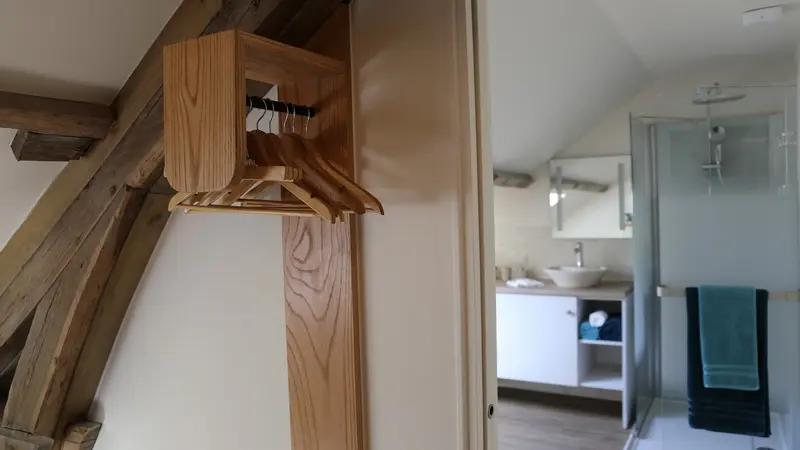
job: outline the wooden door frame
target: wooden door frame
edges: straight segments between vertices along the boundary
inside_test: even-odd
[[[465,402],[462,406],[464,430],[462,448],[473,450],[496,450],[498,446],[496,424],[490,417],[490,408],[497,404],[495,300],[493,168],[490,140],[490,100],[488,92],[488,45],[486,24],[488,0],[456,0],[458,82],[460,123],[464,125],[461,130],[462,158],[460,195],[461,199],[462,241],[459,258],[462,263],[462,296],[464,308],[462,316],[464,326],[461,353],[466,380],[462,388]]]

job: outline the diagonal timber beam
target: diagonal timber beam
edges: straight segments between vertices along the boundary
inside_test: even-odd
[[[250,0],[230,0],[223,2],[206,2],[199,0],[187,0],[177,11],[144,59],[145,66],[140,65],[117,98],[126,100],[124,104],[116,104],[118,119],[111,133],[91,150],[92,154],[83,160],[69,163],[38,202],[24,222],[0,253],[0,347],[4,344],[24,319],[30,314],[108,207],[116,194],[130,179],[133,187],[146,187],[155,180],[158,163],[149,166],[150,155],[160,153],[163,130],[163,114],[161,85],[153,82],[149,75],[161,80],[160,48],[166,43],[224,29],[244,26],[253,29],[264,20],[280,1],[294,0],[263,0],[255,3]],[[212,4],[218,9],[209,9]],[[143,172],[140,166],[148,167]]]
[[[113,120],[111,109],[107,106],[83,102],[54,99],[0,91],[0,128],[20,129],[37,133],[100,139],[106,136]]]
[[[0,428],[0,450],[50,450],[53,446],[53,439],[46,437],[34,436],[26,433],[8,429]]]
[[[116,337],[125,316],[126,312],[169,217],[170,213],[167,208],[171,195],[151,193],[147,197],[122,249],[104,290],[76,366],[72,382],[69,387],[66,398],[61,411],[57,433],[64,429],[68,424],[82,421],[91,406]]]
[[[129,151],[127,157],[136,159],[137,155],[147,153],[153,146],[155,142],[143,142],[142,132],[157,132],[139,123],[148,115],[155,105],[160,105],[162,80],[161,48],[168,44],[229,28],[240,27],[245,30],[254,30],[272,11],[279,0],[263,0],[256,2],[249,0],[185,0],[172,17],[119,93],[111,108],[117,119],[105,138],[95,143],[89,151],[89,156],[81,160],[70,162],[41,197],[26,219],[0,252],[0,294],[4,293],[26,264],[46,239],[57,227],[58,223],[102,167],[120,163],[120,158],[107,164],[108,156],[119,153],[127,140],[130,145],[141,145],[134,151]],[[123,172],[130,169],[130,165],[125,167],[109,168],[115,171],[112,177],[119,189],[128,174]],[[102,189],[111,190],[116,185],[106,178],[103,183],[93,182],[96,191]],[[99,208],[92,208],[87,214],[92,221],[101,216],[102,203]],[[107,194],[103,202],[107,203],[111,196]],[[85,221],[80,224],[86,229]],[[79,238],[74,246],[81,243]]]
[[[102,292],[118,254],[139,211],[144,196],[142,191],[125,187],[114,199],[112,206],[107,211],[37,307],[29,334],[13,380],[2,424],[6,428],[42,436],[50,436],[54,434],[58,418],[75,366]]]
[[[0,377],[2,377],[10,371],[15,369],[21,353],[23,349],[31,327],[32,318],[30,318],[22,324],[6,343],[0,349]]]

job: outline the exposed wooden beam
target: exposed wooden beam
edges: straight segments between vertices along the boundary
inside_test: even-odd
[[[16,368],[16,364],[23,349],[31,328],[32,317],[30,318],[23,323],[6,343],[6,344],[0,347],[0,377],[6,374],[10,371]]]
[[[254,34],[297,47],[304,47],[317,30],[323,25],[339,5],[339,0],[303,0],[305,1],[282,2],[275,10],[256,30]],[[264,97],[272,87],[253,80],[247,80],[247,88],[248,94],[260,97]]]
[[[19,431],[0,428],[0,450],[51,450],[54,442],[51,438],[32,435]]]
[[[307,0],[303,2],[294,2],[300,5],[296,13],[290,20],[284,23],[282,29],[275,35],[276,30],[263,27],[256,31],[257,34],[276,40],[286,44],[298,47],[304,47],[315,34],[341,5],[341,0]]]
[[[121,153],[120,147],[126,146],[123,140],[136,140],[139,147],[134,155],[128,154],[118,159],[134,159],[140,162],[129,176],[128,184],[135,187],[145,186],[159,176],[155,173],[164,157],[160,132],[153,131],[163,129],[163,109],[161,104],[162,68],[161,51],[164,45],[234,27],[250,33],[257,28],[265,35],[303,34],[292,30],[303,29],[310,36],[315,29],[309,29],[301,19],[284,20],[281,14],[287,5],[303,5],[312,0],[261,0],[257,2],[250,0],[184,0],[111,105],[117,120],[106,138],[96,143],[83,160],[70,162],[41,197],[26,219],[0,252],[0,294],[5,290],[82,192],[111,154]],[[126,175],[121,172],[131,169],[127,167],[115,169],[115,180],[121,183]],[[329,5],[334,0],[326,0],[328,15],[333,9]],[[144,134],[149,134],[150,142],[144,142]],[[101,189],[113,189],[105,182]],[[95,211],[87,212],[89,219]],[[117,161],[107,165],[119,165]],[[262,23],[271,25],[259,27]]]
[[[52,231],[110,155],[119,152],[123,139],[138,141],[137,145],[143,145],[140,135],[148,126],[140,124],[157,103],[160,108],[162,77],[161,51],[164,45],[195,37],[199,35],[237,26],[246,31],[255,29],[280,1],[264,0],[257,2],[247,0],[186,0],[179,7],[111,105],[117,119],[106,137],[91,148],[87,157],[81,160],[70,162],[42,196],[23,223],[0,251],[0,293],[4,292]],[[115,178],[120,185],[126,175],[120,172],[126,168],[118,168]],[[96,207],[86,213],[95,219],[100,216]],[[152,150],[153,143],[140,150],[144,153]],[[106,183],[101,188],[108,190],[114,188]],[[149,125],[158,127],[158,123]]]
[[[43,436],[53,436],[70,381],[99,300],[120,250],[140,209],[144,195],[140,190],[125,188],[115,197],[112,207],[107,211],[36,309],[32,326],[15,374],[2,423],[4,427]]]
[[[159,159],[163,129],[162,89],[135,72],[131,79],[143,85],[142,89],[124,90],[127,102],[118,106],[122,111],[112,132],[91,150],[90,157],[69,163],[38,202],[23,224],[0,252],[0,346],[4,343],[38,303],[44,294],[103,214],[116,194],[126,183],[127,179],[136,178],[133,187],[144,187],[158,178],[158,173],[147,173],[141,169],[143,165],[154,171],[160,164],[146,164]],[[208,6],[199,0],[190,0],[188,8],[180,7],[154,45],[163,46],[166,39],[189,38],[202,33],[239,27],[242,23],[254,29],[274,8],[281,0],[262,0],[256,4],[250,0],[228,0],[208,21],[198,20],[197,15],[207,18],[209,14]],[[160,80],[161,58],[146,61],[158,65],[158,71],[144,67],[139,73],[159,73]],[[205,29],[194,28],[205,22]]]
[[[94,446],[99,434],[102,425],[95,422],[84,422],[69,427],[61,449],[64,450],[91,450]]]
[[[87,137],[99,139],[106,136],[113,120],[111,109],[107,106],[83,102],[54,99],[0,91],[0,128],[18,129],[47,134],[81,137]]]
[[[0,346],[4,345],[24,321],[33,311],[65,268],[76,252],[83,244],[109,206],[119,190],[116,185],[104,192],[88,192],[82,197],[86,200],[81,204],[87,208],[86,216],[82,217],[78,208],[73,208],[62,219],[39,247],[29,261],[0,296]]]
[[[14,156],[19,161],[67,161],[78,160],[83,157],[94,141],[92,138],[50,135],[27,131],[18,131],[12,141],[11,146]]]
[[[76,366],[72,382],[69,388],[60,416],[58,431],[68,424],[84,420],[93,400],[107,361],[129,305],[170,215],[167,206],[171,196],[151,193],[147,197],[138,217],[135,221],[104,290],[87,337]]]

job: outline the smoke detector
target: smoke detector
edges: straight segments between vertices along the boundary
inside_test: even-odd
[[[758,24],[773,23],[777,22],[784,16],[784,5],[775,5],[771,6],[763,7],[745,11],[743,14],[743,22],[745,26],[753,26]]]

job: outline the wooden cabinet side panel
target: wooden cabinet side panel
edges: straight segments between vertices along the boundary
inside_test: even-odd
[[[245,122],[245,81],[241,47],[238,43],[238,34],[232,30],[167,46],[164,51],[164,122],[165,174],[173,188],[181,192],[208,192],[222,189],[239,180],[246,161]]]

